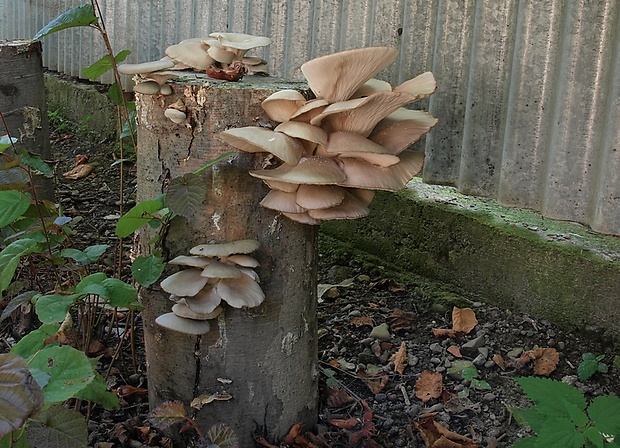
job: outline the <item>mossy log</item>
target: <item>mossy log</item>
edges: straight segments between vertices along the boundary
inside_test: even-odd
[[[252,254],[262,264],[257,269],[266,298],[259,307],[248,309],[229,308],[212,323],[210,332],[199,338],[164,329],[155,323],[156,317],[170,311],[172,303],[157,284],[141,290],[140,298],[145,307],[143,314],[148,374],[150,403],[152,407],[169,400],[180,400],[187,406],[197,397],[223,392],[232,395],[232,400],[211,402],[195,413],[198,424],[205,432],[211,425],[222,422],[228,424],[240,439],[240,447],[254,446],[253,436],[257,435],[272,440],[281,439],[297,421],[311,427],[317,417],[316,271],[317,267],[316,228],[292,222],[258,205],[268,189],[259,181],[247,173],[270,161],[262,154],[237,153],[233,158],[201,174],[209,192],[202,208],[191,220],[175,217],[162,244],[166,260],[187,253],[195,245],[211,242],[226,242],[243,239],[257,239],[262,247]],[[172,82],[173,95],[137,95],[138,119],[138,149],[137,153],[138,201],[152,199],[164,192],[170,180],[196,170],[205,163],[233,149],[218,138],[218,133],[232,127],[269,124],[269,120],[259,105],[271,93],[286,88],[304,91],[306,85],[283,82],[268,78],[245,77],[240,83],[222,82],[203,77],[193,76]],[[187,119],[177,125],[164,116],[165,109],[181,98],[187,108]],[[139,235],[136,246],[138,254],[149,254],[147,242],[151,234],[148,230]],[[171,265],[166,272],[175,271]]]

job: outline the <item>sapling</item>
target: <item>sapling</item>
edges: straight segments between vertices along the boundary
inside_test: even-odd
[[[604,373],[608,373],[608,367],[606,363],[600,362],[604,359],[604,355],[595,355],[591,353],[583,353],[582,356],[582,361],[578,367],[578,377],[583,381],[587,380],[591,377],[597,372]]]

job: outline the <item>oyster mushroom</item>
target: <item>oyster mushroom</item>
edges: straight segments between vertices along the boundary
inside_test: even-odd
[[[252,153],[261,152],[269,152],[283,161],[289,164],[293,165],[297,164],[303,153],[303,146],[297,140],[279,132],[264,128],[253,126],[229,129],[220,133],[220,138],[227,143],[243,151]]]
[[[200,335],[208,333],[210,329],[210,323],[206,320],[202,320],[188,319],[177,316],[173,311],[162,315],[156,318],[155,322],[161,326],[177,332],[193,335]]]
[[[208,54],[209,46],[202,38],[192,38],[181,41],[177,44],[167,47],[165,51],[166,55],[178,62],[185,64],[186,66],[200,70],[206,70],[214,64],[215,60]]]
[[[247,51],[254,48],[267,46],[271,43],[271,39],[267,37],[250,35],[241,33],[211,33],[210,36],[217,39],[221,45],[234,54],[234,60],[241,60]]]

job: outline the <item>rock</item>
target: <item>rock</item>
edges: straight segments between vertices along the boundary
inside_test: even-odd
[[[480,367],[484,365],[486,361],[486,357],[481,354],[477,355],[472,362],[475,366]]]
[[[387,395],[384,393],[376,393],[374,399],[375,397],[375,401],[379,403],[385,402],[387,398]]]
[[[461,346],[461,353],[469,356],[473,356],[477,353],[479,348],[483,346],[485,342],[485,335],[483,334],[467,342]]]
[[[389,327],[387,323],[383,323],[373,328],[370,334],[370,337],[384,341],[387,341],[391,339],[391,335],[389,329]]]
[[[444,349],[441,345],[440,343],[434,343],[429,346],[431,352],[439,354],[439,353],[443,353]]]
[[[483,396],[482,400],[486,402],[492,402],[496,399],[496,395],[493,393],[487,393]]]
[[[508,350],[507,356],[513,358],[519,357],[523,352],[523,348],[521,347],[516,347],[509,351]]]
[[[489,353],[490,351],[488,347],[480,347],[479,349],[478,347],[478,352],[486,358],[488,358]]]

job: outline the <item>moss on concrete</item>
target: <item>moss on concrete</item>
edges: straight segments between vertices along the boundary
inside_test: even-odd
[[[397,194],[389,193],[378,194],[369,217],[360,220],[327,222],[321,228],[325,234],[350,243],[357,248],[395,265],[404,270],[453,284],[478,295],[485,301],[530,312],[570,328],[584,327],[597,328],[617,340],[620,335],[620,238],[596,234],[577,224],[550,221],[531,211],[501,207],[492,200],[462,196],[454,188],[430,186],[414,180],[407,190]]]

